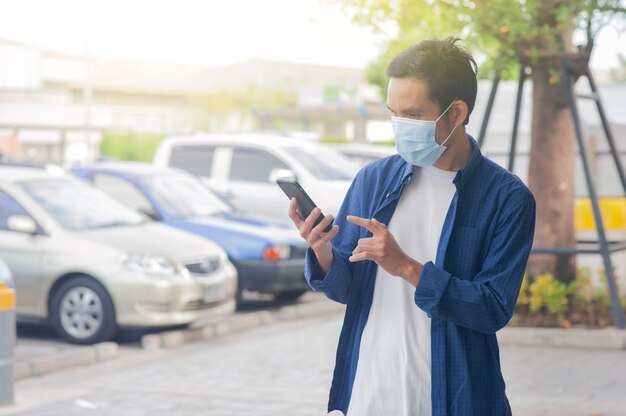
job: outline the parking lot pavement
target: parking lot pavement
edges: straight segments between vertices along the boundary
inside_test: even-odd
[[[141,348],[140,341],[145,333],[160,332],[154,330],[126,329],[119,332],[113,342],[99,344],[92,346],[79,346],[68,343],[59,338],[51,326],[33,321],[19,321],[17,328],[17,339],[14,355],[16,360],[15,367],[15,375],[17,379],[21,379],[64,370],[74,367],[87,365],[100,361],[109,360]],[[240,311],[236,314],[240,317],[262,311],[277,312],[282,308],[299,307],[323,306],[326,299],[322,294],[310,292],[303,295],[297,302],[275,301],[271,295],[249,294]],[[210,319],[227,320],[229,316]],[[203,322],[197,322],[193,326],[202,326]]]
[[[191,344],[172,350],[141,351],[137,349],[112,361],[20,381],[16,385],[16,406],[0,410],[0,415],[25,416],[66,416],[77,415],[112,416],[217,415],[221,416],[266,415],[323,415],[325,411],[334,360],[335,348],[343,317],[339,313],[319,318],[281,322],[254,330],[206,342]],[[626,351],[563,349],[507,346],[502,349],[502,364],[515,416],[579,415],[626,415]]]
[[[0,415],[34,415],[41,416],[85,414],[94,415],[221,415],[317,415],[324,414],[332,367],[332,359],[340,326],[338,315],[321,319],[282,322],[256,330],[204,343],[191,344],[174,350],[161,350],[123,356],[113,361],[24,380],[17,383],[16,405],[11,409],[0,410]]]

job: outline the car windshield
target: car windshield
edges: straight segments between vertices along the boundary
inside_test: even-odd
[[[169,215],[180,218],[188,218],[207,217],[217,215],[221,213],[230,213],[233,209],[219,197],[211,191],[199,180],[191,176],[182,175],[164,175],[151,177],[142,181],[157,202]]]
[[[146,222],[146,218],[113,199],[102,191],[76,180],[66,179],[59,179],[55,180],[47,180],[31,181],[20,183],[21,187],[55,219],[65,228],[77,230],[118,226],[135,225]]]
[[[297,147],[285,147],[284,150],[286,151],[307,169],[315,177],[322,180],[352,180],[356,174],[358,169],[351,161],[334,150],[322,147]]]

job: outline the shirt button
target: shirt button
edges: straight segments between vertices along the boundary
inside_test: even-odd
[[[387,199],[390,195],[390,193],[387,193],[386,196]]]

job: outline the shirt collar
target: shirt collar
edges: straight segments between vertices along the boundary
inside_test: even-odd
[[[453,181],[457,188],[460,189],[471,179],[482,159],[482,154],[478,145],[478,144],[471,135],[467,134],[468,140],[472,148],[472,154],[465,166],[458,171]],[[402,178],[401,183],[409,181],[414,171],[414,166],[404,160],[405,165],[402,172]]]
[[[453,182],[459,190],[470,180],[476,171],[481,162],[483,157],[477,142],[475,140],[471,135],[467,134],[468,140],[472,148],[472,154],[469,160],[464,167],[459,170]]]

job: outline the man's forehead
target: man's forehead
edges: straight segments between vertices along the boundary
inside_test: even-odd
[[[428,85],[426,81],[417,78],[411,77],[404,77],[400,78],[396,77],[391,77],[389,80],[389,88],[405,90],[416,92],[424,93],[428,94]]]
[[[387,106],[396,111],[405,110],[405,107],[413,107],[425,109],[437,104],[429,98],[428,91],[428,86],[426,82],[413,78],[395,78],[391,77],[389,81],[387,99]],[[396,106],[400,106],[403,108],[392,108]]]

